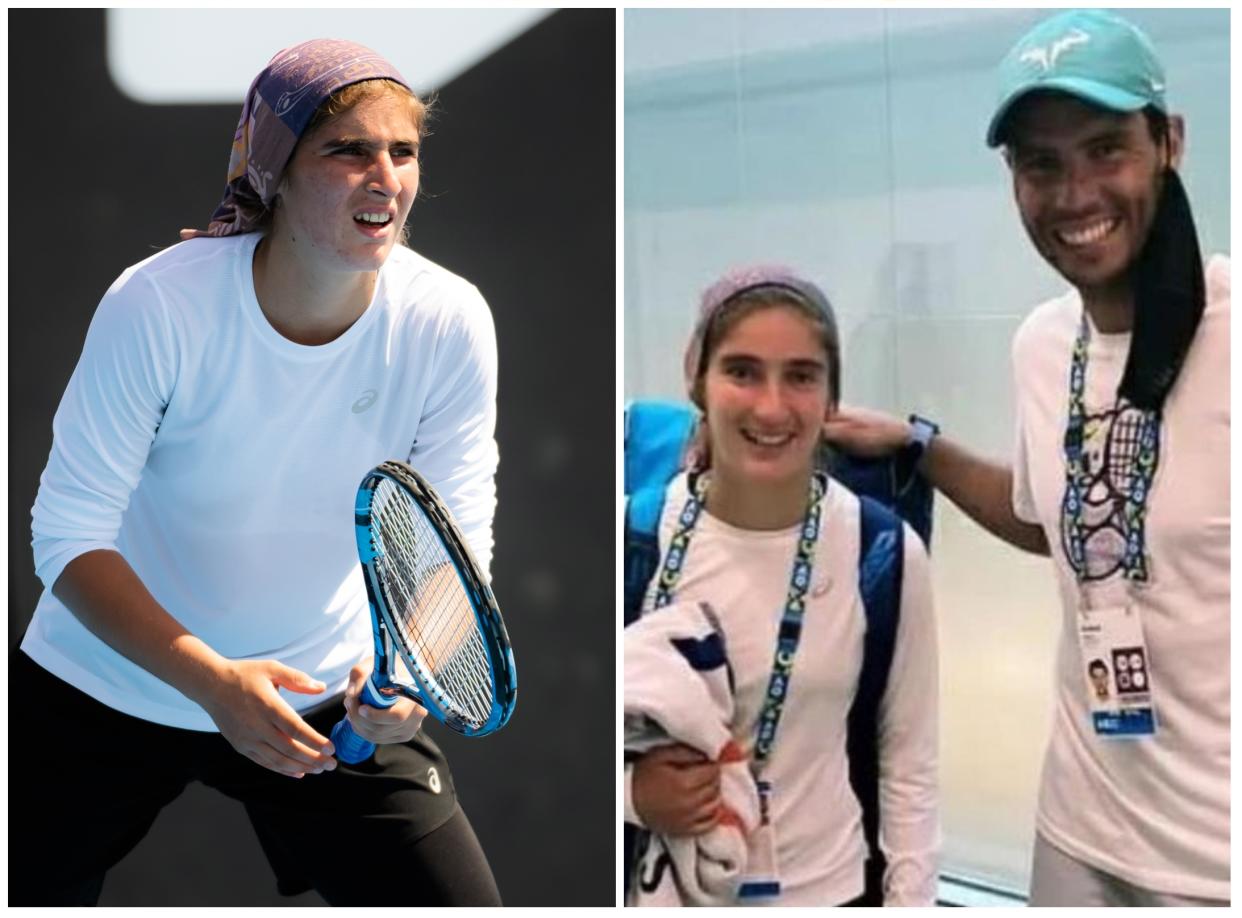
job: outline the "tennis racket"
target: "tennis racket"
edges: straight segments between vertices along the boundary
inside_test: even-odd
[[[372,616],[375,646],[374,667],[359,700],[378,709],[391,706],[403,695],[414,700],[449,728],[466,736],[482,736],[502,728],[512,712],[516,696],[516,675],[511,647],[493,594],[447,508],[431,486],[408,465],[389,460],[367,474],[358,489],[355,507],[356,539]],[[357,734],[345,717],[330,732],[337,758],[351,765],[371,757],[376,745]]]

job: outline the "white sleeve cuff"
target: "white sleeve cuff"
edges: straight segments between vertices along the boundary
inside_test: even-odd
[[[46,590],[50,592],[66,567],[78,557],[90,551],[101,550],[117,551],[115,541],[36,538],[33,543],[34,554],[36,563],[36,573],[42,582]]]

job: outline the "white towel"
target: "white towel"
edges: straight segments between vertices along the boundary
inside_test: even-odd
[[[708,605],[682,602],[651,612],[624,630],[624,709],[625,749],[638,754],[671,742],[686,744],[721,764],[723,813],[716,827],[697,837],[668,837],[650,834],[638,852],[637,876],[631,886],[628,906],[736,905],[736,894],[746,865],[747,835],[760,824],[759,800],[745,754],[729,733],[735,705],[723,639]]]

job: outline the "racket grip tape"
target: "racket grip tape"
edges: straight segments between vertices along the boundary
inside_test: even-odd
[[[335,757],[341,762],[353,765],[369,759],[375,751],[375,744],[361,736],[354,730],[347,717],[343,717],[333,728],[330,734],[330,739],[335,749]],[[373,674],[364,685],[360,698],[360,702],[376,708],[385,708],[395,703],[398,696],[386,696],[380,693],[375,686]]]

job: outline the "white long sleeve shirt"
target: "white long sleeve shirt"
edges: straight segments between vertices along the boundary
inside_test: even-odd
[[[772,818],[782,892],[772,906],[829,905],[847,902],[863,893],[866,850],[859,804],[850,786],[846,753],[847,717],[861,670],[866,617],[858,587],[859,510],[857,497],[833,481],[824,497],[822,523],[798,651],[773,750],[761,775],[773,784]],[[880,708],[880,761],[881,845],[888,859],[884,896],[886,905],[934,905],[939,841],[937,762],[938,699],[936,633],[927,556],[916,535],[906,526],[901,614],[887,689]],[[696,527],[675,592],[676,602],[708,602],[719,619],[735,680],[734,737],[751,750],[769,677],[800,525],[779,531],[746,531],[727,525],[704,510]],[[678,476],[669,486],[658,532],[662,558],[687,497],[685,475]],[[627,769],[625,812],[635,822]],[[653,588],[644,601],[644,614],[655,614]]]
[[[486,304],[474,286],[406,248],[397,246],[381,270],[371,304],[340,338],[320,346],[301,346],[281,336],[267,323],[254,293],[252,262],[258,234],[182,242],[126,270],[102,299],[54,421],[54,442],[32,514],[36,571],[46,585],[21,648],[45,668],[116,710],[157,723],[210,731],[216,726],[198,705],[97,639],[50,591],[69,561],[92,549],[115,549],[125,558],[164,609],[217,652],[234,659],[276,659],[327,683],[327,694],[344,689],[349,669],[372,650],[370,619],[353,532],[354,496],[364,473],[384,459],[406,459],[438,488],[484,569],[490,565],[497,451],[494,438],[497,358],[494,328]],[[287,694],[290,703],[305,710],[327,696]]]

